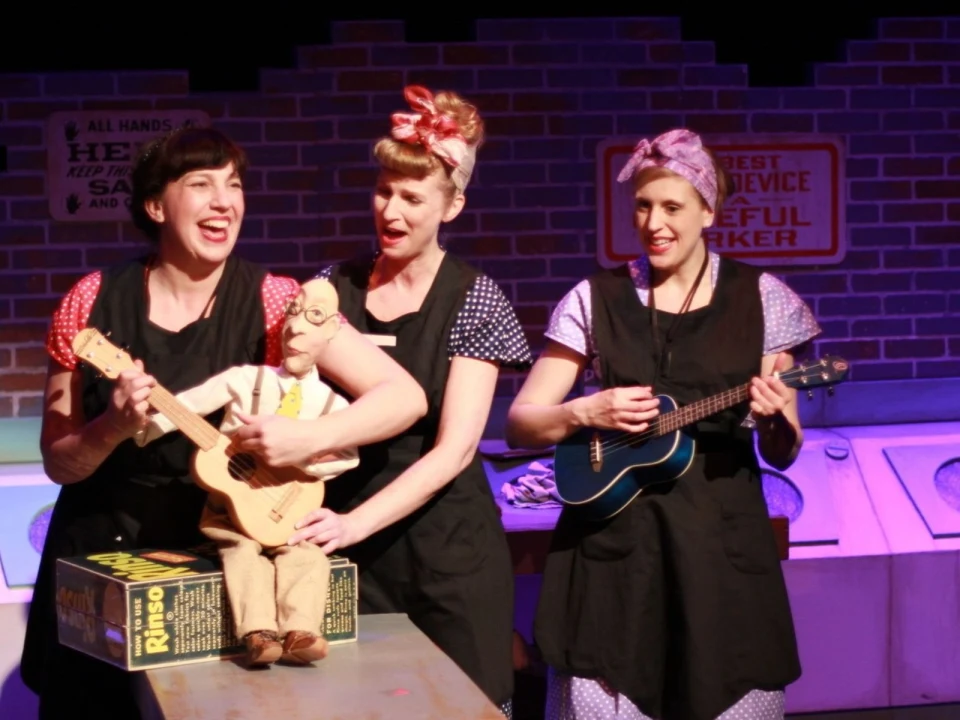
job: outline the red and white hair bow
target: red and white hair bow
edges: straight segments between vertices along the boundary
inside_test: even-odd
[[[462,135],[458,124],[454,118],[437,110],[432,93],[424,87],[413,85],[405,87],[404,97],[416,113],[394,113],[391,117],[392,127],[391,134],[394,139],[410,144],[420,144],[444,163],[452,169],[451,178],[461,193],[469,181],[475,162],[475,147],[470,146]]]

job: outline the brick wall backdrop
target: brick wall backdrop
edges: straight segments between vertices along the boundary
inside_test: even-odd
[[[653,19],[479,20],[476,43],[405,44],[402,22],[340,23],[334,27],[332,45],[300,48],[297,69],[262,71],[260,93],[190,95],[187,72],[126,72],[0,76],[0,145],[6,146],[8,170],[0,176],[0,416],[38,415],[46,361],[42,341],[56,300],[80,275],[145,250],[130,225],[52,222],[45,194],[45,122],[50,112],[72,109],[198,108],[248,149],[254,168],[247,182],[248,211],[239,252],[277,271],[305,279],[319,266],[373,247],[369,196],[376,171],[370,160],[371,141],[387,130],[389,113],[402,108],[401,87],[410,82],[457,90],[478,104],[490,130],[465,212],[449,230],[450,247],[499,281],[513,300],[535,346],[539,347],[549,312],[563,293],[595,267],[594,152],[597,141],[612,135],[637,137],[684,124],[702,133],[836,132],[846,137],[848,252],[844,263],[779,272],[812,305],[826,332],[817,352],[837,352],[855,361],[852,380],[927,378],[960,375],[960,120],[960,19],[880,20],[876,40],[849,42],[847,63],[816,65],[810,88],[749,88],[746,66],[715,64],[713,43],[681,41],[679,19]],[[511,395],[520,377],[504,377],[498,393]]]

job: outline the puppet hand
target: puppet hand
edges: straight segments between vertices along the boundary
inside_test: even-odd
[[[750,393],[751,402],[750,407],[755,417],[759,419],[771,419],[781,414],[786,406],[792,401],[792,395],[790,389],[774,374],[763,377],[754,377],[751,382]],[[786,353],[781,353],[777,356],[774,366],[774,373],[782,372],[789,369],[792,364],[791,356]]]
[[[323,551],[328,555],[339,549],[348,547],[359,542],[362,538],[354,520],[350,514],[338,514],[327,508],[320,508],[307,514],[296,526],[297,530],[288,541],[288,545],[296,545],[303,541],[310,542],[320,545]]]
[[[237,412],[236,417],[244,423],[233,435],[234,443],[243,450],[254,452],[261,456],[268,464],[275,467],[305,464],[316,452],[310,442],[316,439],[308,435],[309,423],[276,415],[262,415],[252,416]]]
[[[124,370],[118,376],[105,413],[107,420],[116,432],[119,440],[124,440],[135,435],[146,427],[149,421],[150,407],[148,401],[152,388],[157,384],[155,378],[145,373],[142,361],[138,359],[134,361],[135,368]]]

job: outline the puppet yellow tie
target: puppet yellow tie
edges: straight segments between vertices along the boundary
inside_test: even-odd
[[[298,418],[302,403],[301,384],[298,382],[293,385],[289,391],[284,394],[276,414],[294,419]]]

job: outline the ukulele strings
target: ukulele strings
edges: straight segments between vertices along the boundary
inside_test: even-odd
[[[256,498],[261,501],[266,500],[265,505],[275,505],[283,500],[283,493],[278,494],[273,490],[286,483],[273,477],[271,473],[262,467],[258,471],[258,464],[250,454],[237,452],[228,449],[229,456],[227,463],[228,471],[234,479],[244,483],[252,490],[256,491]],[[182,430],[183,424],[191,425],[203,429],[207,424],[178,400],[174,395],[164,388],[158,387],[150,403],[155,409],[165,414]],[[121,356],[121,351],[103,337],[96,345],[103,345],[116,354],[115,360]],[[82,350],[75,353],[82,362],[90,362],[91,358],[85,357]],[[109,366],[101,368],[96,362],[92,365],[102,372],[109,372]],[[267,481],[262,484],[258,477]]]
[[[257,461],[252,454],[239,451],[231,446],[223,450],[227,455],[227,468],[231,478],[244,484],[255,493],[255,497],[266,506],[274,506],[283,501],[283,492],[276,492],[277,487],[284,485],[283,481],[276,479],[267,468]],[[156,387],[149,403],[168,417],[182,431],[187,428],[193,428],[195,434],[197,431],[221,434],[164,388]]]
[[[632,447],[636,444],[661,435],[660,426],[660,421],[684,410],[686,408],[679,408],[656,419],[647,430],[636,433],[624,433],[615,440],[601,442],[600,447],[606,453],[612,453],[625,448]],[[801,375],[808,369],[800,367],[779,374],[779,379],[788,381],[794,376]],[[680,429],[681,425],[675,429]]]
[[[231,446],[223,450],[228,455],[227,468],[230,475],[234,480],[244,483],[254,494],[258,502],[262,502],[267,507],[275,506],[283,500],[283,492],[277,492],[276,488],[284,483],[278,480],[249,453],[239,452]],[[166,390],[164,393],[157,393],[156,401],[161,405],[158,409],[173,420],[180,427],[191,424],[198,425],[198,421],[204,422]]]
[[[266,501],[265,505],[275,505],[284,499],[281,492],[278,496],[274,489],[287,483],[275,478],[263,467],[258,468],[258,464],[250,453],[232,453],[228,460],[228,469],[232,477],[246,484],[251,490],[256,491],[255,496],[258,501]]]

